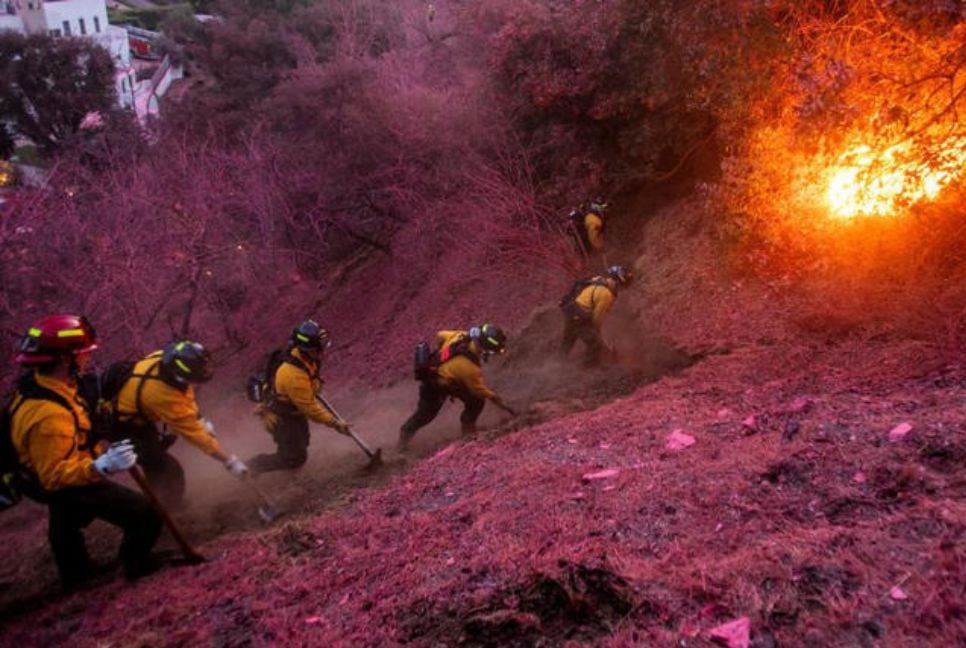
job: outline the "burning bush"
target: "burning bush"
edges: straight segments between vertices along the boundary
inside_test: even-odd
[[[871,2],[837,3],[838,13],[823,12],[824,3],[809,4],[782,17],[794,46],[775,80],[775,89],[766,97],[772,112],[751,126],[742,151],[732,159],[754,160],[754,170],[730,175],[745,185],[743,208],[761,214],[753,226],[766,230],[776,222],[771,216],[781,212],[803,214],[797,228],[821,227],[829,221],[904,215],[919,204],[936,201],[944,189],[960,181],[966,158],[966,129],[956,117],[966,101],[966,50],[963,46],[966,23],[953,19],[909,22],[902,10],[906,5],[894,2],[891,15]],[[935,3],[934,16],[944,16],[945,3]]]
[[[856,2],[789,4],[771,14],[788,36],[789,47],[773,79],[773,88],[757,100],[759,119],[747,124],[746,134],[724,161],[722,176],[711,195],[733,214],[728,225],[744,244],[737,253],[742,265],[781,282],[797,282],[814,291],[823,308],[851,314],[863,320],[882,318],[902,320],[916,331],[963,327],[963,313],[936,312],[963,302],[964,295],[950,286],[961,285],[966,274],[966,234],[962,220],[963,170],[966,165],[966,128],[957,117],[966,105],[966,24],[963,13],[946,3]]]

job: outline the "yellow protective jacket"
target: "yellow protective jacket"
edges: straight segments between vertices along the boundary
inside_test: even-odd
[[[594,251],[599,251],[603,249],[604,245],[604,236],[603,238],[604,224],[603,219],[597,214],[589,211],[584,218],[584,226],[586,231],[587,239]]]
[[[442,382],[449,388],[462,388],[483,399],[497,399],[497,394],[487,387],[483,379],[482,370],[480,366],[464,355],[458,355],[440,364],[437,373]],[[440,352],[469,334],[468,332],[459,330],[442,330],[437,333],[436,338],[437,347]],[[470,351],[480,357],[483,351],[474,340],[470,345]]]
[[[132,375],[120,390],[117,400],[116,413],[120,419],[140,419],[150,423],[160,422],[207,454],[212,455],[221,451],[218,441],[204,428],[193,388],[189,385],[186,389],[182,390],[163,381],[160,377],[160,364],[162,352],[158,351],[137,362]]]
[[[11,422],[11,437],[21,465],[35,474],[44,490],[51,491],[97,483],[101,478],[93,466],[94,455],[87,446],[90,427],[90,421],[86,410],[77,393],[77,385],[34,373],[37,384],[62,396],[71,406],[76,419],[61,405],[49,400],[27,399],[16,411]],[[11,411],[24,399],[18,392],[11,404]]]
[[[283,362],[275,372],[274,381],[274,388],[277,399],[283,404],[288,404],[297,409],[299,413],[314,422],[333,427],[336,420],[333,414],[323,407],[316,397],[322,387],[322,381],[318,375],[318,366],[306,355],[296,348],[291,350],[290,354],[305,365],[307,371],[300,368],[288,362]]]
[[[616,297],[615,289],[611,280],[595,277],[594,282],[602,282],[607,285],[592,284],[586,287],[579,293],[575,300],[576,305],[590,315],[594,326],[599,329],[602,325],[605,316],[611,307]]]

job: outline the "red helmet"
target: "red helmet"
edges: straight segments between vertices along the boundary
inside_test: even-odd
[[[97,348],[95,331],[86,318],[82,316],[64,314],[45,317],[33,325],[20,341],[19,350],[16,361],[23,365],[34,365],[52,362],[62,356],[70,356],[91,351]]]

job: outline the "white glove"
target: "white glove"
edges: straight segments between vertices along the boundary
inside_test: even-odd
[[[349,423],[341,419],[337,419],[332,426],[334,430],[343,435],[349,435],[350,425]]]
[[[240,478],[244,477],[248,472],[248,466],[235,455],[231,455],[224,463],[225,468],[234,476]]]
[[[203,427],[212,437],[216,437],[215,427],[212,421],[206,418],[202,420]]]
[[[94,462],[94,468],[102,475],[107,475],[126,470],[134,466],[137,460],[137,455],[130,440],[126,439],[111,445],[105,453],[97,458]]]

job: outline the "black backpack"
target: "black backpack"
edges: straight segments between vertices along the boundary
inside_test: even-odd
[[[288,363],[310,374],[309,368],[300,360],[292,355],[288,349],[278,349],[270,353],[264,370],[251,375],[247,382],[246,392],[249,400],[255,403],[263,404],[267,409],[279,414],[291,413],[294,408],[287,407],[277,399],[274,388],[274,377],[278,370],[283,364]]]
[[[12,425],[13,417],[22,405],[29,400],[49,400],[68,410],[74,419],[75,427],[79,425],[76,413],[66,399],[59,394],[37,384],[32,374],[25,374],[18,382],[16,390],[22,397],[16,406],[12,406],[17,394],[12,395],[6,400],[0,416],[0,511],[6,510],[15,506],[26,496],[38,502],[44,502],[44,492],[35,474],[28,470],[21,464],[12,440]]]
[[[135,435],[145,427],[154,427],[149,421],[140,420],[141,414],[141,395],[147,380],[157,380],[170,384],[159,371],[158,375],[150,374],[155,365],[149,366],[147,373],[135,374],[135,367],[140,360],[126,360],[113,363],[99,375],[92,374],[83,376],[79,382],[78,391],[89,406],[89,413],[92,427],[91,436],[95,441],[102,440],[115,441]],[[123,419],[118,416],[118,398],[122,389],[131,378],[142,378],[137,390],[135,420]],[[123,413],[124,418],[132,415],[128,413]],[[178,385],[171,385],[178,389],[183,389]]]
[[[136,361],[122,361],[111,364],[100,375],[94,374],[88,374],[81,377],[78,386],[78,391],[89,406],[89,412],[92,429],[91,434],[94,440],[114,440],[116,436],[115,432],[116,420],[115,413],[118,397],[122,388],[133,375]]]
[[[122,361],[111,364],[98,378],[98,401],[114,402],[129,379],[134,375],[134,371],[137,361]]]
[[[432,352],[428,343],[422,342],[416,345],[414,352],[414,376],[416,380],[428,380],[436,377],[440,366],[444,363],[453,358],[461,355],[468,358],[476,365],[481,365],[480,357],[469,348],[472,341],[468,335],[464,335],[443,349]]]
[[[429,344],[425,342],[421,342],[414,348],[414,378],[418,381],[422,381],[432,379],[436,374],[439,364],[439,356],[438,352],[431,351]]]

